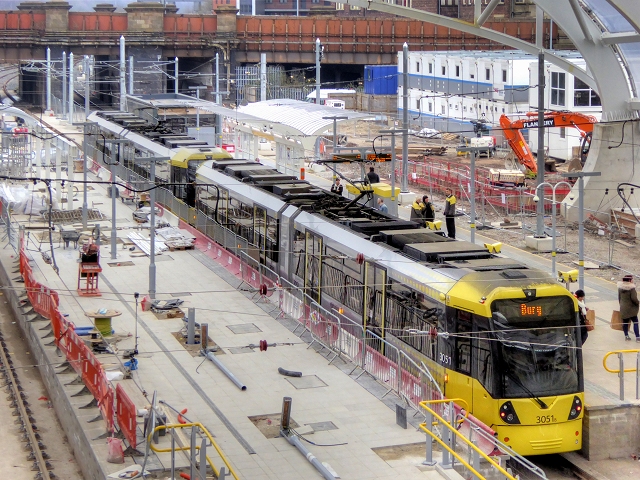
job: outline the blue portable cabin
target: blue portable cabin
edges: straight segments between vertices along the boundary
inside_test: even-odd
[[[398,83],[398,65],[366,65],[364,71],[364,90],[365,94],[374,95],[394,95],[397,93]]]

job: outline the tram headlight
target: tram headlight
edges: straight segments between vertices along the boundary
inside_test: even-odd
[[[520,424],[520,421],[510,400],[501,405],[500,410],[500,417],[505,423],[514,425],[516,424]]]
[[[582,412],[583,407],[581,399],[577,396],[574,396],[574,398],[572,402],[570,413],[568,419],[568,420],[572,420],[578,418]]]

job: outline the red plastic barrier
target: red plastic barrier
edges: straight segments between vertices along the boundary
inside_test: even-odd
[[[103,374],[103,369],[100,363],[95,356],[86,345],[83,345],[82,354],[83,358],[82,367],[82,379],[85,384],[96,400],[100,401],[103,393],[101,390],[101,378]]]
[[[105,420],[107,428],[108,433],[113,433],[115,429],[114,419],[115,407],[115,396],[113,388],[108,384],[104,394],[98,404],[101,412]],[[105,381],[106,383],[106,376]]]
[[[79,337],[74,331],[69,331],[66,333],[67,343],[66,345],[67,349],[67,360],[78,375],[82,376],[83,370],[84,353],[85,345]]]
[[[116,419],[119,427],[125,438],[129,443],[132,449],[135,449],[137,445],[136,420],[136,409],[134,404],[124,390],[124,389],[119,383],[116,388],[116,400],[117,408]]]

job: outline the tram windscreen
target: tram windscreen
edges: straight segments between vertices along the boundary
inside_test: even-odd
[[[492,329],[498,344],[501,379],[503,397],[530,398],[559,395],[577,392],[579,385],[579,371],[577,359],[577,341],[576,314],[571,297],[540,297],[529,300],[523,299],[497,300],[492,305]]]

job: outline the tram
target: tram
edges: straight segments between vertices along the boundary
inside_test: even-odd
[[[190,204],[188,185],[194,182],[198,166],[207,160],[234,158],[231,154],[220,148],[209,146],[205,140],[201,140],[163,125],[160,123],[152,125],[146,120],[131,113],[99,111],[90,114],[87,121],[95,123],[88,126],[88,137],[94,152],[106,164],[115,163],[126,167],[145,178],[149,178],[149,165],[134,161],[134,157],[167,157],[167,161],[156,166],[156,178],[159,183],[172,183],[170,189],[174,196]]]
[[[581,449],[584,387],[577,303],[571,294],[548,274],[511,259],[490,253],[487,249],[468,242],[450,240],[415,223],[398,219],[257,163],[241,160],[220,159],[203,162],[197,170],[198,195],[197,208],[214,222],[231,230],[245,240],[256,261],[262,262],[327,309],[337,309],[403,351],[415,361],[427,365],[447,398],[463,398],[472,414],[497,432],[499,439],[522,455],[551,454]]]

